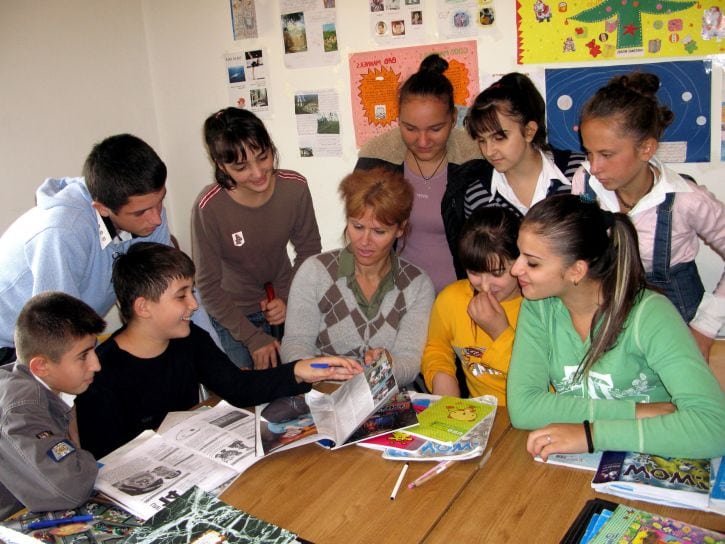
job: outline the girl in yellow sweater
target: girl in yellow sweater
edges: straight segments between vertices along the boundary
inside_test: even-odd
[[[497,396],[499,405],[506,406],[506,380],[514,338],[514,332],[522,298],[517,279],[510,274],[510,270],[519,253],[516,243],[520,221],[516,214],[506,208],[482,208],[473,213],[466,223],[459,238],[458,257],[467,274],[467,279],[456,281],[442,290],[436,299],[431,312],[427,343],[422,358],[422,372],[427,386],[434,394],[460,396],[463,389],[456,376],[457,364],[462,366],[466,385],[472,397],[488,394]]]

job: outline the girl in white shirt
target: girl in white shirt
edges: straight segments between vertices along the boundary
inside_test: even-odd
[[[655,94],[659,87],[659,77],[649,73],[632,73],[615,77],[586,103],[581,113],[580,132],[588,160],[574,176],[572,193],[586,193],[598,199],[600,207],[609,211],[627,213],[638,231],[640,253],[649,283],[663,291],[677,308],[687,323],[706,359],[714,339],[725,320],[725,276],[721,280],[713,294],[706,294],[694,260],[699,248],[698,236],[721,255],[725,257],[725,206],[705,188],[667,168],[655,156],[659,141],[666,127],[672,123],[674,115],[668,107],[660,104]]]

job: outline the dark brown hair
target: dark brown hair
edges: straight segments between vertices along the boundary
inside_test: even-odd
[[[654,74],[643,72],[633,72],[628,74],[613,77],[606,85],[598,90],[584,105],[581,115],[581,122],[594,118],[608,118],[615,117],[624,133],[633,137],[637,142],[641,142],[650,137],[659,140],[666,129],[674,120],[674,114],[667,106],[660,104],[656,95],[659,88],[659,78]]]
[[[480,208],[474,211],[464,225],[461,232],[458,245],[458,255],[460,263],[465,270],[476,272],[495,273],[505,268],[507,263],[515,260],[519,255],[519,250],[516,242],[521,221],[518,215],[508,208],[496,207],[492,208]]]
[[[601,304],[593,317],[590,331],[591,345],[580,364],[576,377],[582,377],[604,354],[615,346],[629,313],[644,291],[646,283],[645,274],[640,257],[636,230],[626,214],[609,212],[601,209],[595,201],[584,196],[558,195],[543,200],[533,206],[524,218],[521,229],[526,229],[546,239],[555,253],[563,259],[565,266],[570,266],[578,260],[584,260],[588,265],[588,277],[601,282]]]
[[[503,130],[498,118],[498,113],[512,118],[520,125],[522,134],[527,123],[534,121],[537,125],[537,130],[531,143],[534,148],[544,150],[548,148],[546,133],[545,114],[545,101],[531,80],[526,76],[516,72],[507,74],[479,94],[470,108],[464,122],[465,127],[472,138],[477,139],[483,134],[488,132],[499,133]]]
[[[25,365],[34,357],[43,356],[57,363],[71,347],[73,343],[89,335],[98,335],[104,331],[106,323],[88,304],[70,295],[60,292],[44,292],[34,296],[25,304],[18,317],[15,328],[14,339],[18,360]]]
[[[117,298],[120,316],[124,323],[129,322],[134,316],[133,306],[136,300],[141,297],[157,302],[173,280],[180,279],[193,278],[195,274],[195,267],[191,258],[182,251],[174,247],[152,242],[140,242],[131,246],[127,253],[118,255],[113,265],[112,282]]]
[[[264,153],[266,151],[272,152],[275,170],[277,168],[278,158],[277,151],[262,121],[250,111],[233,107],[228,107],[217,112],[208,117],[204,124],[204,136],[210,158],[214,165],[216,182],[225,189],[230,189],[236,186],[236,182],[232,179],[221,169],[219,165],[247,161],[247,149]]]
[[[399,106],[411,96],[432,96],[447,104],[450,114],[455,110],[454,101],[454,90],[452,84],[444,74],[445,71],[448,67],[448,62],[437,54],[432,54],[423,59],[417,72],[410,76],[404,83],[400,89],[398,102]]]

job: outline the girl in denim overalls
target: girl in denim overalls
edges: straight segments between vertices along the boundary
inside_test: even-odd
[[[722,256],[725,256],[725,206],[709,191],[692,180],[665,167],[655,156],[660,138],[666,127],[673,122],[674,115],[669,108],[659,103],[655,94],[660,86],[658,76],[647,73],[631,73],[614,77],[584,105],[581,116],[580,131],[588,159],[574,177],[572,193],[587,193],[597,198],[602,209],[627,213],[637,229],[641,256],[649,283],[663,292],[671,300],[687,323],[706,359],[714,338],[725,320],[725,279],[721,279],[714,293],[705,293],[695,262],[700,238]]]

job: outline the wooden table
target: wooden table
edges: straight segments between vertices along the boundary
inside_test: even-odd
[[[534,462],[525,449],[527,432],[511,428],[495,447],[488,463],[472,477],[467,486],[425,540],[426,543],[475,542],[496,543],[519,542],[558,543],[588,499],[597,497],[632,506],[725,533],[725,517],[700,511],[663,507],[656,504],[625,500],[608,495],[596,493],[590,487],[592,472]]]
[[[330,452],[313,444],[274,454],[254,465],[238,478],[220,499],[254,515],[288,529],[317,544],[371,542],[420,542],[432,529],[478,471],[479,459],[456,463],[444,473],[419,488],[412,490],[402,487],[393,502],[389,497],[401,469],[402,463],[383,460],[380,452],[353,446]],[[499,409],[488,444],[496,448],[511,426],[506,409]],[[433,465],[429,462],[411,463],[406,479],[406,483],[421,475]]]

